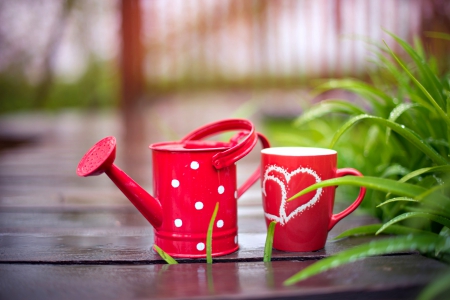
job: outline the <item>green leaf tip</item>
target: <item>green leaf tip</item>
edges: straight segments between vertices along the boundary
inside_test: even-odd
[[[345,250],[335,255],[323,259],[305,268],[284,281],[283,285],[287,286],[292,285],[300,281],[320,273],[348,263],[354,262],[370,256],[374,256],[397,252],[412,251],[417,251],[425,252],[435,250],[445,239],[435,234],[420,234],[416,235],[410,234],[409,235],[377,240]]]
[[[377,234],[381,233],[383,231],[388,227],[395,223],[399,222],[406,219],[413,218],[425,218],[436,222],[448,227],[450,227],[450,219],[446,218],[446,217],[435,214],[433,214],[425,212],[408,212],[400,215],[392,219],[388,222],[383,225],[376,233]]]
[[[158,246],[155,244],[154,243],[153,247],[156,252],[169,264],[177,264],[179,263],[168,254],[164,251]]]
[[[382,191],[406,197],[410,197],[412,198],[426,191],[426,189],[422,187],[415,185],[407,183],[402,183],[395,180],[388,179],[375,177],[366,176],[362,177],[356,176],[347,176],[325,180],[321,182],[312,185],[299,192],[293,196],[286,201],[291,201],[296,198],[308,193],[319,188],[342,185],[347,185],[364,187],[368,188]]]
[[[219,207],[219,202],[217,202],[214,209],[212,216],[210,220],[207,233],[206,246],[207,262],[208,264],[212,264],[213,260],[212,259],[212,237],[214,224],[217,214]]]
[[[275,227],[277,223],[276,221],[272,221],[269,225],[267,234],[266,239],[264,251],[264,256],[263,261],[265,262],[269,262],[271,261],[272,251],[273,240],[275,229]]]

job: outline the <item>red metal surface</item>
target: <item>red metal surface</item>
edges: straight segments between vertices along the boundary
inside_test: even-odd
[[[262,169],[262,187],[263,203],[267,226],[273,221],[277,221],[274,237],[273,246],[277,250],[303,252],[319,250],[324,247],[329,230],[338,222],[359,206],[365,194],[365,188],[361,188],[359,195],[352,205],[339,214],[333,215],[333,211],[335,192],[335,187],[321,188],[288,202],[287,199],[314,183],[337,177],[348,175],[363,176],[357,170],[348,168],[342,169],[336,169],[337,154],[334,150],[314,148],[290,147],[292,148],[273,148],[262,151],[261,163]]]
[[[269,147],[269,143],[263,135],[255,132],[253,124],[247,120],[231,119],[208,124],[189,134],[179,142],[163,142],[150,145],[153,160],[153,184],[154,196],[150,195],[126,174],[113,164],[115,149],[115,139],[111,137],[104,138],[91,148],[81,160],[77,170],[79,176],[99,175],[104,171],[153,226],[155,231],[155,244],[172,256],[193,258],[206,256],[206,239],[209,222],[216,203],[220,203],[213,231],[212,256],[221,256],[238,250],[237,229],[237,199],[259,178],[260,170],[256,170],[238,190],[236,176],[236,162],[252,150],[259,139],[263,148]],[[228,142],[205,141],[201,139],[227,131],[241,131]]]

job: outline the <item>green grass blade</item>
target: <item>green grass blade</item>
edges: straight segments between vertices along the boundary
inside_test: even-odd
[[[444,191],[449,188],[450,184],[450,183],[447,182],[445,183],[428,188],[426,191],[416,197],[417,200],[422,200],[435,193],[441,190],[445,190]],[[442,201],[440,204],[448,204],[450,207],[450,199],[442,194],[439,195],[439,200]]]
[[[177,264],[179,263],[168,254],[161,249],[160,247],[155,244],[154,244],[153,248],[161,257],[162,258],[169,264]]]
[[[384,178],[365,176],[366,177],[352,176],[344,176],[346,177],[335,178],[326,180],[312,185],[299,192],[286,201],[290,201],[296,198],[322,187],[336,186],[341,185],[348,185],[355,186],[364,187],[390,193],[395,195],[413,198],[418,195],[426,191],[426,189],[422,187],[415,185],[407,183],[402,183],[395,180],[388,179]]]
[[[394,122],[404,113],[409,110],[413,108],[419,107],[419,105],[418,104],[410,103],[402,103],[398,105],[391,111],[391,112],[388,119],[389,121]],[[389,127],[388,126],[386,133],[386,141],[388,141],[390,136],[391,130],[393,130]]]
[[[357,106],[349,102],[344,100],[333,99],[329,99],[323,101],[309,109],[294,121],[294,126],[299,126],[328,114],[337,112],[346,113],[353,114],[351,115],[365,114],[366,112]]]
[[[380,175],[380,177],[387,178],[391,176],[405,175],[409,173],[409,170],[400,165],[396,164],[395,164],[386,168],[384,172]]]
[[[445,226],[450,227],[450,219],[447,218],[436,214],[427,213],[423,212],[407,212],[409,213],[404,213],[394,218],[388,222],[383,225],[376,233],[377,234],[381,233],[385,228],[387,228],[393,224],[409,218],[425,218],[439,223]]]
[[[430,68],[430,66],[426,63],[425,58],[419,55],[408,43],[397,36],[393,33],[387,32],[390,36],[394,38],[399,45],[404,49],[413,60],[418,69],[419,74],[422,75],[422,81],[431,87],[431,91],[434,95],[438,97],[438,101],[442,104],[443,100],[441,92],[443,87],[436,76]],[[391,56],[394,58],[413,81],[420,90],[422,90],[429,100],[431,100],[430,97],[435,101],[429,92],[423,86],[412,74],[395,54],[388,46],[385,42],[384,42]]]
[[[437,296],[440,295],[444,296],[444,292],[448,291],[447,292],[446,294],[448,295],[450,291],[450,268],[449,270],[435,279],[421,291],[417,299],[418,300],[427,300],[438,299]]]
[[[422,91],[433,106],[438,114],[442,119],[442,120],[446,122],[449,127],[450,125],[450,118],[427,90],[414,76],[395,54],[388,46],[386,43],[386,46],[391,55],[399,64],[410,77],[417,87]],[[436,94],[440,95],[440,91]]]
[[[398,116],[399,117],[405,112],[413,108],[419,107],[419,105],[414,103],[402,103],[398,105],[391,111],[388,120],[393,121],[397,120]]]
[[[450,34],[442,32],[437,32],[427,31],[426,33],[425,31],[425,36],[434,38],[447,40],[450,41]]]
[[[375,124],[370,126],[367,130],[366,138],[364,142],[362,143],[364,144],[363,153],[364,156],[368,156],[370,152],[374,150],[378,145],[380,140],[380,127]]]
[[[431,104],[421,97],[422,96],[417,95],[415,91],[412,91],[408,94],[412,102],[414,102],[422,107],[423,107],[432,113],[435,113],[435,109],[434,108]]]
[[[415,177],[428,173],[441,173],[439,172],[445,173],[449,173],[450,171],[450,165],[442,165],[444,166],[439,166],[424,168],[419,169],[412,172],[406,175],[399,180],[401,182],[406,182]]]
[[[264,256],[263,261],[265,262],[269,262],[271,261],[272,251],[273,240],[275,228],[277,222],[276,221],[272,221],[269,225],[267,234],[266,239],[264,251]]]
[[[386,204],[399,201],[404,201],[415,202],[419,202],[421,201],[412,198],[406,197],[398,197],[390,199],[386,201],[385,201],[375,207],[380,207]]]
[[[413,235],[403,236],[373,241],[369,243],[361,245],[355,247],[341,252],[333,256],[325,258],[307,267],[286,280],[283,285],[290,285],[327,270],[371,256],[380,255],[396,252],[410,251],[414,251],[418,250],[422,252],[428,252],[432,251],[442,242],[443,238],[438,235],[432,234],[425,234],[421,235]]]
[[[353,236],[374,235],[384,224],[372,224],[370,225],[366,225],[350,229],[343,232],[333,239],[336,240],[344,238]],[[427,231],[411,228],[406,226],[398,225],[394,224],[384,230],[382,233],[386,234],[405,235],[413,233],[413,234],[428,233]]]
[[[368,115],[359,115],[352,118],[343,125],[336,133],[333,138],[331,143],[330,148],[333,148],[341,136],[351,127],[356,123],[362,120],[370,120],[370,121],[390,128],[402,136],[410,142],[414,146],[420,150],[437,164],[442,165],[446,165],[448,164],[447,160],[438,153],[424,140],[419,137],[416,133],[409,129],[403,126],[391,121],[379,117]]]
[[[208,264],[212,264],[213,261],[212,256],[212,239],[213,229],[215,221],[219,207],[219,202],[217,202],[214,209],[212,216],[210,220],[207,233],[206,246],[207,262]]]
[[[316,92],[322,92],[334,89],[342,89],[354,92],[364,97],[368,100],[375,106],[379,106],[380,103],[374,99],[382,99],[385,105],[394,106],[393,100],[390,96],[386,94],[382,91],[374,86],[359,80],[349,79],[331,79],[315,88]]]

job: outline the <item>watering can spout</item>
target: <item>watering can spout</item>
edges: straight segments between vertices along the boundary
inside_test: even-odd
[[[96,143],[83,157],[77,167],[77,175],[83,177],[99,175],[105,173],[124,194],[147,220],[156,228],[160,227],[162,223],[162,208],[159,201],[148,193],[138,184],[114,164],[116,149],[116,139],[111,136],[103,139]]]

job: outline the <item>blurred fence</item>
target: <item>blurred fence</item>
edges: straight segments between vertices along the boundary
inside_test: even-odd
[[[372,1],[350,0],[261,0],[251,1],[229,0],[205,0],[173,1],[156,0],[143,2],[143,41],[146,51],[145,62],[145,75],[149,83],[156,88],[163,82],[172,88],[179,86],[245,86],[297,85],[310,78],[324,77],[361,76],[372,63],[374,46],[370,42],[381,44],[384,40],[395,49],[396,46],[392,39],[384,30],[394,33],[404,39],[411,41],[413,37],[421,34],[424,0],[394,0]]]
[[[187,0],[0,0],[0,91],[0,99],[15,99],[17,103],[35,103],[33,107],[45,107],[47,103],[67,102],[71,105],[97,103],[110,103],[120,85],[123,89],[122,102],[134,102],[123,98],[138,98],[150,91],[161,92],[187,89],[246,88],[297,88],[308,83],[308,79],[349,76],[363,77],[366,70],[373,66],[373,43],[382,44],[384,39],[394,50],[399,50],[384,29],[410,41],[416,36],[423,38],[426,30],[450,32],[450,1],[444,0]],[[448,66],[449,42],[440,40],[428,47],[445,59]],[[49,94],[57,82],[64,84],[57,89],[64,97]],[[77,85],[77,90],[70,92],[63,90],[67,84]],[[124,7],[133,7],[131,14],[125,11]],[[96,91],[94,96],[87,91]],[[122,68],[118,69],[120,59]]]

